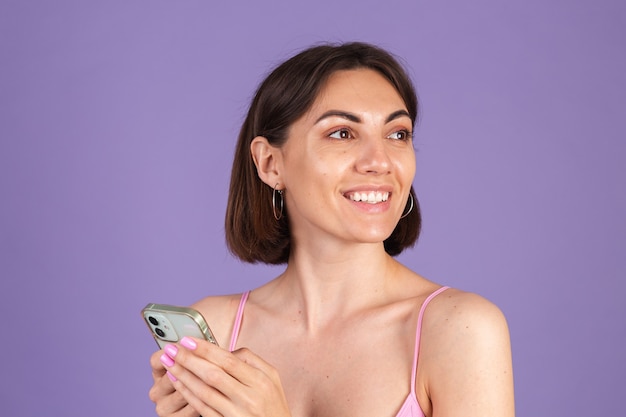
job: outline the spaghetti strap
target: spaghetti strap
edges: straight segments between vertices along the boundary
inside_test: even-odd
[[[250,291],[247,291],[242,294],[237,313],[231,337],[229,349],[232,353],[235,349],[242,321],[244,308],[249,295]]]
[[[432,299],[442,292],[449,288],[448,286],[443,286],[429,295],[423,303],[420,309],[416,329],[416,333],[414,351],[414,355],[412,368],[411,383],[411,393],[415,393],[416,385],[416,376],[419,351],[423,318],[426,308]]]

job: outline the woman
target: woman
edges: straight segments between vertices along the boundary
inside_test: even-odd
[[[277,67],[259,87],[239,136],[232,173],[226,222],[228,246],[242,261],[287,265],[282,275],[247,294],[204,298],[194,306],[209,320],[222,349],[202,340],[187,338],[152,355],[154,385],[149,393],[160,416],[440,416],[514,416],[513,389],[509,336],[505,320],[498,308],[479,296],[435,284],[399,264],[393,257],[416,242],[420,227],[420,210],[411,185],[416,171],[412,135],[419,107],[412,83],[398,62],[384,50],[360,42],[333,46],[317,46],[304,51]]]

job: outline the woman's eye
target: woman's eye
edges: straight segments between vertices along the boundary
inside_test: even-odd
[[[405,141],[411,138],[413,136],[412,135],[409,131],[405,130],[401,130],[394,132],[388,136],[388,138],[396,140],[401,140]]]
[[[330,138],[339,139],[349,139],[353,137],[348,129],[339,129],[339,130],[332,132],[329,136]]]

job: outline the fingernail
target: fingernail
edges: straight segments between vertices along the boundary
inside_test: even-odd
[[[172,382],[176,382],[177,380],[178,379],[174,376],[168,371],[166,373],[168,377]]]
[[[180,344],[185,347],[191,350],[195,350],[197,347],[197,346],[196,342],[192,339],[188,337],[184,337],[180,340]]]
[[[173,359],[166,354],[162,354],[164,355],[161,355],[160,359],[163,365],[170,367],[174,365],[175,363]]]
[[[164,349],[165,353],[172,359],[176,357],[178,350],[178,349],[175,345],[169,344],[164,347]]]

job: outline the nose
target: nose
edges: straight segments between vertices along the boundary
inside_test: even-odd
[[[358,172],[366,174],[374,174],[379,175],[389,173],[392,165],[388,151],[385,146],[385,139],[380,137],[373,136],[365,138],[361,138],[358,148],[358,156],[356,162],[356,168]]]

